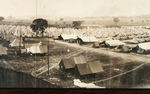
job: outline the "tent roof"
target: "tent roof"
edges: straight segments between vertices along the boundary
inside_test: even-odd
[[[110,46],[114,46],[125,45],[125,43],[124,43],[119,40],[108,40],[104,42],[106,43],[106,44]]]
[[[64,64],[65,69],[69,69],[75,67],[75,62],[74,64],[73,58],[69,58],[67,59],[62,59],[61,62],[62,63]]]
[[[86,63],[86,58],[85,60],[84,56],[75,56],[77,57],[65,58],[60,61],[65,65],[63,66],[67,69],[72,68],[74,68],[76,64],[82,64]]]
[[[97,40],[96,37],[92,36],[81,36],[77,37],[79,38],[84,42],[98,42],[98,38]]]
[[[92,72],[92,73],[96,73],[103,72],[104,71],[100,62],[101,61],[97,61],[93,62],[88,62],[89,65]]]
[[[86,60],[84,56],[75,56],[77,57],[73,57],[73,58],[75,62],[75,64],[82,64],[86,63]]]
[[[86,63],[82,64],[77,65],[77,68],[81,76],[82,75],[92,74],[92,72],[88,64]]]
[[[62,40],[73,39],[77,39],[77,36],[75,35],[71,35],[61,34],[60,36],[64,39]]]
[[[138,47],[145,50],[150,50],[150,42],[145,42],[147,43],[142,43],[138,44]]]
[[[77,68],[80,74],[80,75],[84,75],[98,73],[103,72],[103,69],[101,63],[98,61],[93,61],[95,62],[90,62],[82,64],[77,65]]]

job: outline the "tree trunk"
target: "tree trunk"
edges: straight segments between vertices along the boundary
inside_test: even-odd
[[[44,31],[42,31],[42,38],[44,35],[44,33],[43,35]]]

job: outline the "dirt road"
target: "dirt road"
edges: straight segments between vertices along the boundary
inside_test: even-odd
[[[63,45],[67,45],[68,47],[72,47],[76,48],[89,52],[93,52],[104,55],[111,57],[118,58],[122,59],[124,62],[139,62],[150,63],[150,58],[142,55],[136,55],[123,53],[119,53],[105,50],[93,48],[83,46],[77,45],[79,44],[75,44],[59,41],[60,40],[55,40],[55,42]]]

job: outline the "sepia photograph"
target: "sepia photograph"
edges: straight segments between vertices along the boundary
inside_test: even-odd
[[[0,0],[0,71],[0,88],[96,88],[100,89],[113,88],[150,88],[150,4],[150,0]]]

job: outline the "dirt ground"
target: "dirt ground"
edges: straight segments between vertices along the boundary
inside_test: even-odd
[[[65,88],[79,88],[73,84],[73,79],[79,79],[83,82],[89,83],[94,82],[96,83],[93,84],[100,86],[108,88],[121,88],[140,87],[149,86],[150,82],[149,64],[147,64],[136,70],[127,74],[122,75],[115,78],[99,82],[94,81],[99,81],[125,72],[137,67],[138,66],[143,63],[148,62],[149,62],[149,56],[139,55],[131,55],[127,54],[117,53],[107,49],[97,48],[99,49],[84,47],[80,47],[79,45],[75,44],[66,43],[58,41],[55,41],[54,45],[53,43],[53,48],[50,48],[49,63],[49,75],[48,72],[48,56],[34,55],[27,55],[17,56],[13,55],[1,56],[0,58],[1,62],[5,63],[8,66],[10,66],[15,70],[28,73],[36,77],[41,78],[47,81]],[[74,70],[67,71],[67,72],[59,70],[59,66],[58,65],[61,59],[65,57],[69,57],[74,55],[78,55],[78,53],[83,55],[86,56],[88,61],[91,61],[98,60],[102,63],[104,70],[104,72],[96,75],[94,76],[76,76]],[[69,52],[66,51],[69,49]]]

